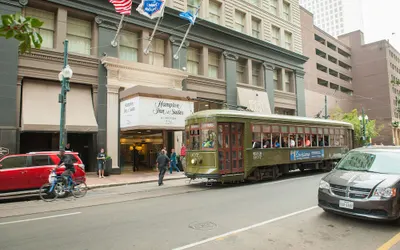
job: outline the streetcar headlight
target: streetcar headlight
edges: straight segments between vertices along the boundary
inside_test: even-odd
[[[197,164],[197,160],[195,159],[191,159],[191,163],[192,165],[196,165]]]
[[[330,188],[330,184],[327,182],[323,180],[321,180],[319,186],[320,189],[325,189],[329,190]]]

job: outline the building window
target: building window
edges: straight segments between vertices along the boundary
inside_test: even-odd
[[[200,0],[188,0],[187,3],[187,9],[189,12],[190,10],[192,14],[195,14],[197,9],[200,4]]]
[[[243,33],[245,30],[245,18],[246,14],[242,12],[236,10],[235,13],[235,30]]]
[[[285,1],[283,1],[283,17],[286,21],[290,21],[291,17],[291,8],[290,3],[289,3]]]
[[[152,44],[152,48],[149,55],[149,63],[156,66],[164,67],[164,56],[165,44],[164,40],[160,39],[154,39]]]
[[[278,0],[270,0],[270,12],[275,15],[278,16]]]
[[[220,24],[220,18],[221,14],[220,11],[221,7],[220,3],[219,3],[215,1],[210,0],[209,5],[209,20],[214,23],[219,24]]]
[[[261,63],[256,62],[252,62],[252,83],[254,86],[258,86],[261,87],[263,85],[261,79],[262,79],[260,73],[261,75]]]
[[[285,71],[285,88],[286,92],[292,92],[293,94],[294,90],[292,82],[292,79],[293,73],[291,72]]]
[[[120,35],[119,52],[119,58],[123,60],[132,61],[137,62],[138,48],[138,39],[139,35],[137,33],[125,31],[121,31]]]
[[[208,59],[208,76],[212,78],[218,78],[219,64],[219,58],[218,54],[213,52],[209,52]]]
[[[282,90],[282,87],[280,83],[279,84],[279,79],[280,69],[275,68],[274,70],[274,74],[273,77],[275,90]]]
[[[41,47],[46,48],[53,48],[54,46],[54,41],[55,19],[55,15],[54,13],[41,10],[33,8],[26,8],[25,16],[28,17],[33,17],[38,19],[45,23],[43,23],[42,27],[38,28],[36,31],[42,36],[43,40]]]
[[[199,69],[199,65],[200,57],[199,50],[194,48],[188,48],[187,55],[187,71],[191,74],[198,75]]]
[[[272,43],[276,45],[280,46],[280,28],[273,26],[272,27]]]
[[[292,50],[292,34],[286,31],[285,32],[285,48],[289,50]]]
[[[247,67],[246,66],[247,60],[245,59],[239,59],[237,62],[236,70],[237,76],[237,82],[241,83],[245,83],[247,82],[245,78],[245,71]]]
[[[262,21],[258,19],[253,17],[252,20],[252,36],[256,38],[260,39],[261,22]]]
[[[78,53],[83,54],[90,55],[91,53],[92,26],[91,22],[79,19],[68,17],[67,26],[67,38],[69,41],[69,51]]]

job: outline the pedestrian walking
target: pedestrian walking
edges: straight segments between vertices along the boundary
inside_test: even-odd
[[[104,174],[105,164],[106,155],[103,148],[101,148],[100,152],[99,152],[97,157],[98,167],[98,172],[99,178],[104,178]]]
[[[72,150],[70,143],[67,143],[65,147],[65,151],[69,151],[73,152],[73,148]]]
[[[135,146],[132,152],[132,164],[133,172],[138,171],[139,171],[139,152],[136,148]]]
[[[171,149],[170,166],[170,173],[171,175],[174,169],[178,172],[180,172],[179,168],[177,166],[177,155],[175,151],[175,149]]]
[[[157,158],[156,162],[158,170],[159,170],[159,177],[158,184],[159,186],[163,185],[163,182],[164,176],[167,170],[170,160],[166,154],[167,152],[164,150],[162,150]]]

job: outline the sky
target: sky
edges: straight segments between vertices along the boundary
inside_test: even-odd
[[[367,43],[385,39],[388,39],[392,46],[396,48],[399,53],[400,51],[400,0],[363,0],[363,5],[362,3],[364,29],[362,30],[364,33],[365,43]],[[396,33],[393,36],[392,33]]]

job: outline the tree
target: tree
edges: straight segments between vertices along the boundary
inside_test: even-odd
[[[355,142],[362,143],[362,123],[359,119],[359,115],[357,109],[353,109],[350,113],[346,113],[341,109],[338,106],[332,113],[330,117],[332,118],[330,119],[342,121],[350,123],[354,126],[354,132]],[[367,138],[371,138],[372,139],[378,136],[381,130],[383,129],[384,125],[377,127],[376,122],[376,120],[368,120],[367,124],[366,125],[366,134]]]
[[[12,15],[0,15],[0,37],[4,37],[7,39],[13,38],[19,41],[19,49],[20,53],[30,52],[32,47],[40,49],[43,40],[40,34],[35,30],[42,26],[43,22],[35,18],[23,16],[19,13]]]

